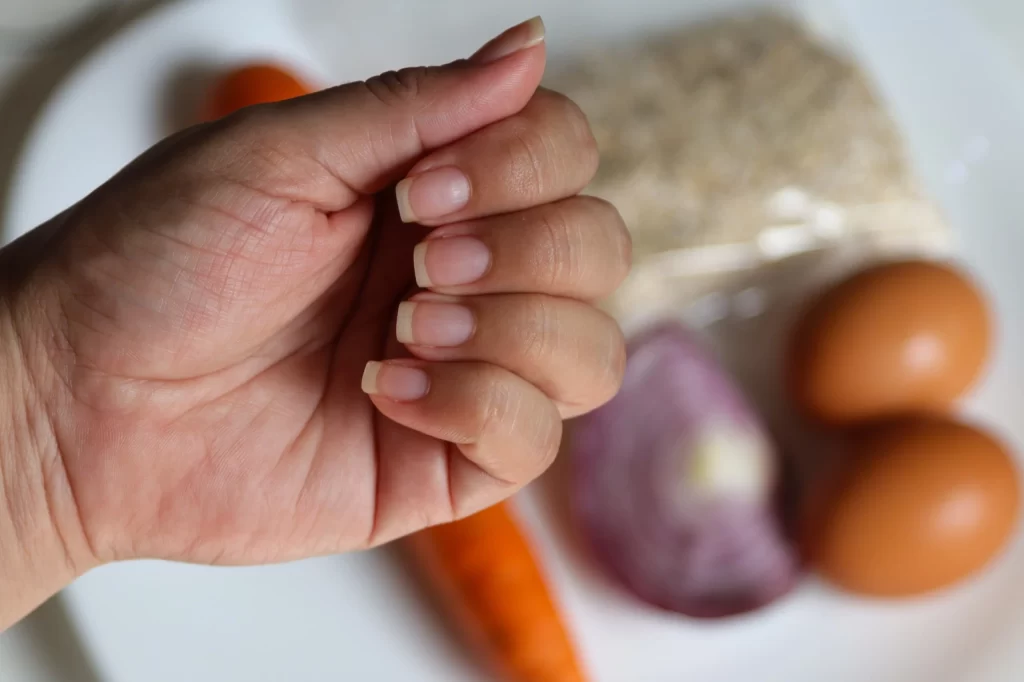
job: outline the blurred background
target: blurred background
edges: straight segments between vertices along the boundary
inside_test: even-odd
[[[39,114],[58,85],[89,54],[124,27],[161,5],[171,4],[174,0],[0,0],[0,217],[9,197],[10,185],[19,168],[19,153]],[[76,635],[59,596],[0,637],[0,682],[101,682],[87,650]],[[1024,81],[1024,4],[1007,0],[958,0],[978,21],[991,40],[992,49],[1007,57]],[[294,3],[297,20],[308,32],[314,51],[330,69],[335,58],[336,27],[347,9],[359,5],[362,0],[301,0]],[[397,31],[414,30],[416,12],[444,13],[445,0],[418,3],[410,1],[389,3],[396,8],[393,27]],[[518,16],[502,3],[494,3],[501,15]],[[477,42],[481,36],[469,36],[469,43]],[[175,642],[165,642],[173,650]]]

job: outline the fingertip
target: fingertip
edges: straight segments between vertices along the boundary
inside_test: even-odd
[[[396,317],[396,337],[399,343],[408,344],[413,344],[415,341],[413,330],[413,316],[417,303],[413,301],[406,301],[399,304]]]
[[[425,242],[420,242],[414,249],[413,255],[414,273],[417,285],[422,288],[427,288],[432,287],[433,283],[427,271],[426,260],[426,252],[429,245]]]
[[[427,170],[421,173],[411,174],[397,184],[395,190],[397,204],[401,220],[406,223],[432,221],[441,219],[464,208],[469,202],[472,191],[470,181],[466,174],[456,167],[450,166]]]
[[[427,372],[415,366],[390,362],[381,362],[371,361],[366,364],[361,382],[361,388],[366,394],[383,398],[400,403],[411,402],[421,399],[427,395],[430,389],[430,378]]]
[[[375,395],[377,392],[377,379],[382,363],[375,361],[369,361],[365,366],[361,381],[361,388],[363,392],[369,395]]]
[[[535,16],[508,29],[489,41],[470,58],[471,62],[482,64],[491,63],[518,52],[532,48],[544,42],[546,35],[546,28],[541,16]]]
[[[400,219],[404,223],[414,223],[417,219],[409,198],[409,192],[412,182],[412,178],[407,177],[397,183],[395,187],[395,196]]]

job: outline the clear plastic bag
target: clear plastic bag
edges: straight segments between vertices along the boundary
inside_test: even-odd
[[[602,166],[587,192],[612,201],[624,216],[634,239],[634,269],[630,279],[605,304],[628,331],[657,317],[678,316],[702,328],[733,319],[748,321],[772,310],[774,317],[796,297],[865,258],[905,254],[944,255],[950,247],[949,231],[935,206],[925,198],[913,174],[899,132],[857,65],[794,21],[780,14],[757,12],[717,18],[657,36],[640,45],[618,45],[551,69],[546,84],[571,96],[588,115],[602,153]]]

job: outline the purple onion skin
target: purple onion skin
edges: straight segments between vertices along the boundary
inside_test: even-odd
[[[671,324],[652,329],[631,342],[623,387],[613,401],[575,422],[571,445],[573,513],[600,562],[630,591],[654,606],[699,618],[717,618],[745,613],[767,605],[790,591],[799,580],[800,562],[776,509],[780,463],[764,426],[739,389],[694,336],[682,326]],[[697,462],[711,463],[718,474],[709,475]],[[715,447],[700,447],[712,435]]]

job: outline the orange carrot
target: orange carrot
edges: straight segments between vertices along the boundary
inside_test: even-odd
[[[267,64],[253,64],[238,69],[227,74],[214,85],[205,101],[201,118],[208,121],[223,117],[237,110],[248,106],[285,100],[311,93],[312,89],[294,75],[278,66]]]
[[[527,541],[506,505],[499,504],[465,519],[419,532],[409,539],[415,553],[433,584],[441,593],[468,638],[482,650],[507,682],[583,682],[586,678],[578,661],[570,638],[550,594],[540,568]]]

